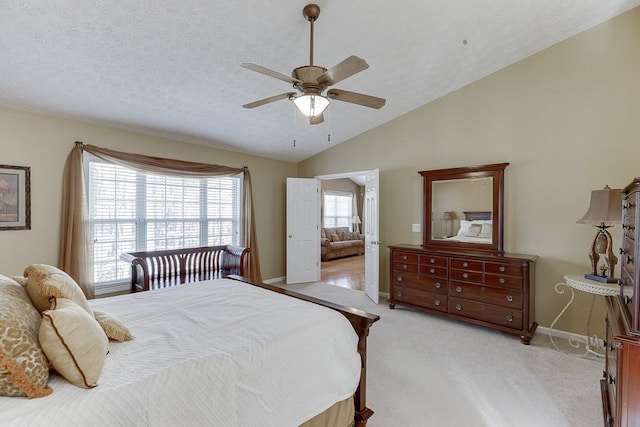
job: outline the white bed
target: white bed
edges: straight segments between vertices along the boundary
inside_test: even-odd
[[[72,385],[55,373],[48,382],[54,391],[51,396],[35,399],[0,397],[0,424],[30,426],[37,425],[60,426],[116,425],[137,426],[298,426],[338,402],[353,396],[359,383],[362,361],[357,349],[359,337],[347,319],[337,311],[234,280],[220,279],[213,282],[193,283],[151,292],[144,292],[90,301],[91,307],[116,316],[130,329],[135,338],[132,342],[109,342],[109,353],[96,388],[87,390]]]

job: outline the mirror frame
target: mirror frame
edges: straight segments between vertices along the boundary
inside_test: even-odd
[[[422,171],[418,171],[423,178],[424,193],[423,212],[423,247],[428,249],[447,250],[458,250],[503,253],[504,211],[504,170],[510,163],[500,163],[487,165]],[[493,189],[492,212],[493,234],[491,244],[471,243],[441,240],[432,238],[432,190],[434,181],[476,178],[483,178],[486,177],[493,177]]]

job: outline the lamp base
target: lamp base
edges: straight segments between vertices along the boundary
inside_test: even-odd
[[[587,279],[596,281],[604,283],[616,283],[620,280],[617,278],[609,277],[590,274],[585,274],[585,278]]]

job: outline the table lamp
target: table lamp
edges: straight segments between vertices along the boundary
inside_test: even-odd
[[[353,216],[352,221],[354,231],[360,233],[359,223],[360,225],[361,223],[361,221],[358,215],[354,215],[356,216]]]
[[[442,216],[440,220],[445,221],[445,231],[443,237],[443,238],[447,238],[449,237],[448,233],[449,227],[449,223],[452,219],[452,215],[450,211],[444,211]]]
[[[589,253],[592,269],[591,273],[585,275],[585,278],[606,283],[614,283],[618,281],[614,276],[614,270],[618,260],[612,251],[613,241],[611,234],[606,229],[614,225],[620,225],[622,221],[622,202],[620,189],[612,189],[608,186],[601,190],[592,190],[590,203],[587,213],[576,223],[580,224],[591,224],[599,229],[592,243]],[[604,265],[600,267],[600,274],[598,271],[598,265],[601,254],[604,259]]]

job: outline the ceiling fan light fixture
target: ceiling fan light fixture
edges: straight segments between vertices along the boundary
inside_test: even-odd
[[[293,101],[301,113],[307,117],[313,117],[321,115],[325,111],[329,104],[329,99],[321,95],[315,94],[305,94],[295,98]]]

